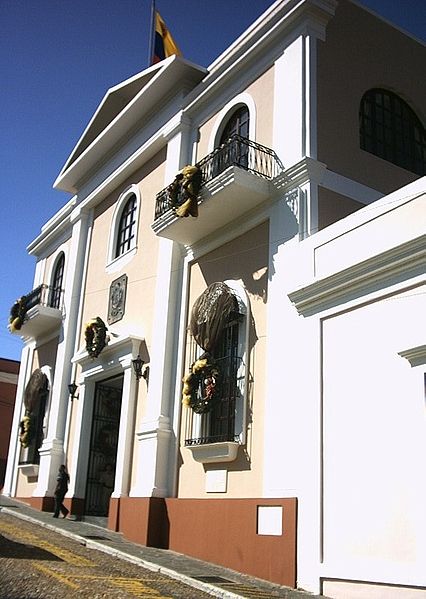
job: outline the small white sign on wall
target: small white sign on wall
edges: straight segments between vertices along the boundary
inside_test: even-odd
[[[225,493],[227,490],[227,470],[210,470],[206,472],[206,493]]]
[[[280,506],[257,506],[257,535],[264,535],[281,536],[283,533],[283,508]]]

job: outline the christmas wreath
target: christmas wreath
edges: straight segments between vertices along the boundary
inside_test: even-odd
[[[97,358],[107,344],[108,340],[106,332],[107,332],[107,328],[101,317],[96,317],[87,323],[85,329],[85,335],[86,349],[89,355],[93,358]]]
[[[192,408],[194,412],[200,414],[208,412],[213,408],[214,401],[219,395],[220,372],[216,364],[208,355],[205,354],[193,363],[188,374],[183,379],[182,402],[184,406]]]
[[[26,296],[22,296],[22,297],[18,299],[12,307],[10,312],[9,325],[9,329],[12,333],[18,330],[20,330],[24,322],[25,315],[27,310],[26,303]]]
[[[34,430],[31,413],[26,412],[25,416],[24,416],[19,425],[19,439],[22,447],[26,449],[29,445],[34,433]]]
[[[188,217],[190,214],[193,218],[198,216],[198,204],[197,200],[202,180],[202,172],[197,166],[187,165],[177,174],[174,180],[168,187],[168,194],[170,203],[176,215],[180,217]]]

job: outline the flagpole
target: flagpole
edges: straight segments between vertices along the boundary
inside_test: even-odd
[[[151,20],[150,31],[149,44],[148,67],[152,65],[154,53],[154,48],[155,26],[155,0],[152,0],[151,5]]]

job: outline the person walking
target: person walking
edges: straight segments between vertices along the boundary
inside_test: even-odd
[[[57,484],[54,493],[55,508],[53,517],[58,518],[61,511],[62,515],[64,519],[68,515],[69,511],[63,504],[64,497],[68,490],[69,475],[66,470],[66,465],[61,465],[58,473],[57,480]]]

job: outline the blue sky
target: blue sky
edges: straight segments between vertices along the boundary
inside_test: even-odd
[[[0,71],[1,75],[0,108],[0,228],[0,275],[2,283],[0,298],[0,357],[19,360],[22,347],[20,338],[8,332],[7,327],[10,308],[16,299],[32,289],[35,261],[26,252],[27,245],[39,234],[41,226],[72,196],[52,189],[52,184],[108,88],[143,70],[147,65],[150,10],[150,0],[0,0]],[[157,0],[157,7],[169,27],[185,58],[206,67],[263,12],[273,3],[269,0]],[[424,39],[426,27],[426,0],[364,0],[363,4],[419,38]]]

